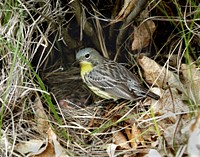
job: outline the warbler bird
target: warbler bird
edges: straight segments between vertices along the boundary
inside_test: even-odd
[[[158,95],[150,91],[142,85],[142,83],[138,77],[127,69],[127,68],[120,64],[116,62],[107,59],[100,55],[95,49],[91,48],[87,48],[80,50],[76,55],[76,59],[80,64],[80,72],[83,82],[97,95],[103,98],[108,99],[112,99],[117,100],[123,98],[121,99],[134,100],[138,100],[148,96],[157,100],[160,98]]]

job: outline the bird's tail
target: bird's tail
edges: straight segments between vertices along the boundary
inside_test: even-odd
[[[159,100],[160,98],[160,96],[150,91],[149,89],[143,87],[139,89],[141,89],[141,91],[140,95],[143,95],[143,98],[145,94],[145,97],[148,96],[156,100]],[[139,94],[138,92],[137,94]]]
[[[156,100],[159,100],[160,98],[160,96],[150,91],[147,92],[147,96],[148,96]]]

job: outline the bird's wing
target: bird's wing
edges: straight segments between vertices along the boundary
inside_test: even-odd
[[[93,69],[88,75],[88,76],[85,80],[89,86],[94,86],[108,93],[114,97],[119,98],[130,99],[134,99],[138,97],[139,96],[135,95],[133,91],[128,87],[129,85],[128,81],[130,80],[131,81],[132,79],[129,74],[130,73],[126,68],[122,66],[117,63],[113,62],[103,64],[95,66]],[[138,82],[136,79],[136,86],[140,84]]]

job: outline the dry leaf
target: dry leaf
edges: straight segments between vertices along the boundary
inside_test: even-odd
[[[144,145],[144,139],[143,139],[141,131],[139,130],[135,124],[133,124],[131,128],[130,130],[130,128],[126,128],[125,131],[129,140],[131,144],[131,147],[136,149],[138,145],[138,144],[142,144],[144,147],[145,143]]]
[[[143,105],[151,105],[152,109],[153,109],[155,114],[157,115],[161,115],[166,117],[170,119],[171,122],[175,123],[179,117],[176,116],[176,113],[182,114],[180,113],[185,113],[189,112],[189,109],[187,104],[183,103],[181,96],[176,89],[172,88],[167,90],[162,90],[162,98],[158,101],[152,99],[145,102],[144,103]]]
[[[48,135],[49,143],[51,143],[54,147],[55,153],[55,157],[67,157],[65,150],[60,144],[57,140],[57,138],[56,134],[52,131],[51,127],[48,131]]]
[[[154,149],[150,149],[148,154],[147,154],[143,157],[162,157],[158,151]]]
[[[136,50],[144,48],[148,46],[151,40],[152,36],[156,29],[155,23],[151,20],[147,20],[149,21],[146,21],[137,27],[134,28],[134,39],[132,43],[132,50]]]
[[[28,141],[23,141],[19,143],[15,146],[15,150],[16,150],[22,154],[32,153],[36,153],[39,152],[40,148],[41,150],[42,145],[43,145],[47,142],[44,140],[37,140],[33,139]]]
[[[183,64],[181,65],[182,73],[183,75],[185,80],[184,84],[185,88],[183,89],[186,89],[185,93],[194,103],[199,105],[200,103],[200,89],[199,91],[200,87],[200,71],[194,66],[196,65],[189,65]]]
[[[35,130],[42,134],[46,134],[47,130],[48,132],[49,125],[47,116],[45,112],[41,101],[39,97],[35,100],[34,106],[35,110],[35,120],[37,124],[37,127],[36,125]]]
[[[197,116],[196,116],[195,120],[191,126],[190,129],[190,135],[196,128],[200,128],[200,113],[199,111]]]
[[[169,124],[164,124],[162,125],[166,127],[164,128],[163,129],[164,133],[163,134],[164,137],[167,142],[168,146],[174,148],[175,145],[181,145],[185,143],[185,138],[184,134],[181,133],[181,130],[183,126],[183,121],[185,120],[181,120],[179,121],[177,120],[175,124],[167,125]]]
[[[130,147],[128,142],[126,138],[122,132],[120,131],[116,132],[114,132],[113,135],[113,142],[117,145],[121,147],[123,149],[125,149],[128,150],[132,148]]]
[[[129,140],[131,139],[131,130],[130,125],[129,127],[126,123],[125,125],[125,132]]]
[[[117,23],[115,22],[121,21],[127,17],[133,9],[134,8],[136,3],[137,3],[137,0],[124,0],[124,4],[121,10],[115,18],[111,23],[112,24],[113,23]]]
[[[46,141],[44,140],[37,140],[23,141],[20,143],[16,145],[15,149],[22,154],[27,156],[28,157],[68,157],[65,151],[65,150],[60,144],[57,140],[57,136],[56,135],[52,130],[50,127],[48,130],[48,137]]]
[[[137,143],[139,143],[143,146],[145,146],[143,137],[141,132],[140,129],[139,130],[135,124],[132,126],[131,132],[132,138],[133,140],[134,138],[135,143],[139,144]]]
[[[200,155],[200,148],[199,150],[200,142],[200,128],[196,128],[192,133],[190,136],[189,140],[188,141],[187,151],[189,156],[190,157],[199,157]]]
[[[168,87],[170,86],[171,88],[174,87],[181,91],[183,86],[179,79],[179,76],[176,74],[170,71],[169,70],[162,67],[153,60],[145,56],[142,56],[137,60],[139,64],[142,68],[144,72],[144,76],[146,81],[150,84],[154,84],[158,86],[159,87]]]
[[[27,156],[28,157],[51,157],[49,156],[54,157],[56,157],[54,147],[51,143],[49,143],[44,147],[42,148],[44,149],[42,149],[36,153],[32,153]]]
[[[115,155],[114,155],[117,147],[118,145],[111,143],[113,144],[108,144],[108,146],[106,150],[106,151],[109,156],[110,157],[115,157]]]
[[[190,127],[189,133],[189,137],[187,149],[188,155],[191,157],[199,157],[200,155],[200,148],[199,150],[200,142],[200,112],[198,112],[198,114],[195,119],[193,123]]]

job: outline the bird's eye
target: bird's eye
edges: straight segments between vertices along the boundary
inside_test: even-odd
[[[90,56],[90,54],[85,54],[85,58],[88,59]]]

